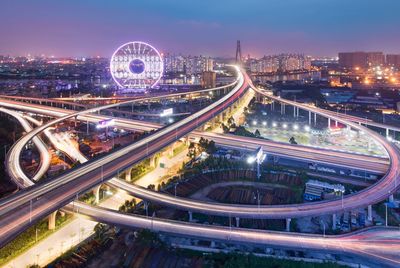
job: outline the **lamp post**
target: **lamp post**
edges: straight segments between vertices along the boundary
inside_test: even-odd
[[[177,186],[179,183],[180,182],[176,183],[175,183],[174,187],[175,199],[177,196]]]
[[[388,224],[388,206],[386,202],[385,204],[385,225],[387,228]]]
[[[261,175],[261,170],[260,166],[265,159],[266,158],[266,154],[264,154],[261,145],[256,151],[256,152],[255,156],[250,156],[247,160],[248,163],[251,164],[255,162],[256,162],[257,166],[257,179],[260,179]]]

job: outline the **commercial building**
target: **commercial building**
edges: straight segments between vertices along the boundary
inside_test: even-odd
[[[346,103],[350,101],[354,96],[356,92],[351,90],[338,88],[325,88],[320,90],[321,94],[324,96],[327,103],[332,104]]]
[[[340,184],[331,184],[324,182],[316,180],[310,180],[306,182],[305,191],[303,195],[304,200],[309,201],[321,200],[331,194],[340,195],[344,194],[345,190],[344,186]]]

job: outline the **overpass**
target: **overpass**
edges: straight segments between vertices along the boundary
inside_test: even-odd
[[[320,148],[282,143],[254,138],[243,137],[226,134],[222,134],[207,132],[194,131],[189,134],[189,139],[197,139],[201,137],[214,141],[217,145],[229,148],[250,151],[254,150],[260,146],[263,146],[263,150],[274,156],[311,163],[318,163],[348,169],[360,170],[379,175],[383,175],[388,170],[388,161],[384,158],[355,154]],[[76,119],[93,123],[112,118],[114,119],[116,127],[137,131],[150,131],[155,129],[162,128],[161,124],[140,121],[100,115],[81,114]],[[30,112],[56,117],[71,115],[75,111],[32,104],[27,104],[22,107],[20,102],[0,100],[0,104],[10,108],[24,110]]]
[[[292,249],[306,251],[310,250],[318,252],[329,253],[360,257],[372,262],[379,266],[383,264],[389,267],[398,267],[400,264],[400,257],[398,253],[400,248],[400,233],[396,227],[390,228],[373,228],[354,232],[349,234],[328,236],[271,231],[218,226],[201,224],[183,222],[128,214],[91,206],[83,203],[75,203],[74,211],[79,213],[90,219],[110,224],[131,228],[142,228],[157,232],[186,237],[237,244],[250,243],[255,245],[270,246],[286,249]]]
[[[389,186],[385,184],[380,186],[386,190],[380,191],[376,191],[376,185],[380,185],[382,180],[375,185],[361,192],[343,198],[342,201],[338,200],[325,202],[320,202],[311,204],[291,205],[272,207],[261,207],[256,209],[252,208],[236,208],[232,210],[226,210],[222,212],[226,214],[249,217],[253,217],[254,212],[258,212],[258,216],[262,216],[264,218],[278,218],[297,217],[321,214],[329,214],[341,210],[350,210],[359,207],[367,206],[369,204],[385,199],[394,189],[385,192]],[[364,128],[356,124],[351,125],[356,129],[364,129]],[[383,140],[383,145],[388,145],[389,149],[391,144],[385,144],[386,141],[376,134],[377,137]],[[396,178],[390,177],[390,181],[396,185]],[[316,112],[324,115],[323,111],[316,108]],[[341,119],[343,123],[348,123]],[[364,199],[360,198],[360,195],[364,197]],[[179,201],[173,201],[173,203],[177,203]],[[329,118],[333,116],[328,115]],[[210,207],[210,214],[212,209]],[[337,119],[334,116],[333,119]],[[336,203],[336,206],[332,205]]]
[[[216,227],[198,226],[194,224],[178,223],[169,222],[152,218],[146,218],[135,216],[130,216],[110,211],[97,211],[91,212],[86,210],[86,212],[79,202],[74,202],[74,209],[99,220],[107,222],[129,226],[142,227],[169,233],[175,233],[212,239],[230,240],[240,242],[252,242],[266,244],[271,243],[275,245],[282,244],[292,247],[296,246],[292,241],[288,241],[289,236],[297,240],[304,241],[304,246],[312,248],[312,244],[320,249],[321,245],[328,250],[334,250],[335,245],[342,244],[342,239],[336,240],[328,247],[326,243],[315,245],[313,240],[304,239],[298,240],[300,235],[284,234],[282,238],[279,234],[267,235],[271,232],[265,232],[250,230],[246,230],[244,234],[240,229],[224,227]],[[67,188],[68,192],[61,192],[57,190],[63,187],[58,187],[53,191],[46,192],[46,196],[40,197],[42,194],[37,195],[40,198],[30,202],[30,205],[22,207],[18,213],[17,218],[0,219],[1,224],[0,235],[3,238],[9,236],[10,232],[15,232],[12,227],[10,222],[14,221],[14,229],[16,224],[21,224],[18,229],[24,228],[28,220],[31,222],[51,211],[54,210],[54,203],[60,205],[67,199],[65,195],[74,195],[75,191]],[[379,198],[386,198],[391,192],[392,182],[396,187],[396,178],[392,176],[397,174],[396,168],[393,168],[393,160],[398,161],[397,152],[393,151],[389,143],[385,144],[385,140],[382,137],[379,141],[388,151],[391,160],[390,169],[387,175],[381,180],[386,182],[382,185],[378,183],[364,191],[346,197],[342,199],[342,209],[344,204],[346,204],[345,210],[349,208],[352,201],[358,201],[363,198],[368,197],[367,192],[375,190],[379,193],[368,200],[364,200],[364,202],[370,202],[374,199]],[[359,254],[371,254],[367,255],[373,258],[377,258],[394,265],[399,264],[398,260],[380,256],[377,252],[369,253],[359,249],[357,245],[357,241],[353,241],[348,245],[350,253]],[[397,251],[399,247],[398,240],[388,241],[383,239],[377,246],[375,250],[385,248],[385,252],[390,252]],[[115,168],[110,167],[104,165],[105,169],[101,167],[101,180],[108,178],[111,174],[115,174]],[[326,208],[323,213],[330,209],[325,206],[327,202],[332,206],[336,201],[313,203]],[[153,145],[148,142],[146,147],[142,146],[141,148],[148,152],[153,150]],[[352,125],[353,128],[363,131],[363,127],[356,125]],[[302,209],[307,210],[301,204],[296,211],[301,213]],[[166,137],[170,139],[174,136],[174,133],[169,133]],[[178,131],[175,127],[175,138],[171,140],[176,140]],[[265,207],[260,207],[263,214],[265,211]],[[363,247],[368,247],[367,243],[363,243]],[[26,198],[24,191],[21,198]],[[85,185],[78,182],[79,186],[83,185],[85,190]],[[319,210],[316,206],[311,210]],[[155,136],[159,131],[148,137]],[[337,120],[337,118],[331,116],[330,118]],[[383,192],[389,188],[388,193]],[[334,207],[337,211],[341,208]],[[280,210],[286,210],[283,206]],[[97,208],[88,207],[92,210]],[[92,172],[92,175],[99,175]],[[77,183],[78,178],[73,182]],[[225,228],[225,232],[220,230]],[[167,127],[161,130],[169,129]],[[322,239],[319,236],[317,240]],[[344,238],[343,241],[349,240]],[[7,229],[8,232],[3,233]],[[208,117],[213,117],[213,114]],[[2,208],[1,212],[5,211]],[[310,211],[305,212],[310,214]]]
[[[198,112],[178,122],[158,130],[152,134],[135,143],[115,151],[108,155],[88,162],[53,180],[33,186],[28,189],[0,201],[0,245],[3,245],[34,222],[55,210],[67,204],[75,198],[79,192],[83,192],[88,190],[110,178],[120,170],[124,170],[133,164],[138,162],[148,157],[201,125],[212,118],[233,103],[244,93],[248,86],[248,77],[243,75],[237,67],[238,78],[234,87],[231,91],[219,100]],[[22,138],[27,141],[46,128],[53,124],[78,115],[85,112],[80,111],[75,114],[60,118],[41,126]],[[99,108],[94,108],[87,111],[93,112],[99,110]],[[17,150],[10,150],[13,152],[18,151],[19,147]],[[114,105],[106,107],[113,107]]]

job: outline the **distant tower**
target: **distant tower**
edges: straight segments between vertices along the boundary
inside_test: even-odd
[[[242,60],[241,48],[240,41],[241,40],[237,40],[236,55],[236,62],[237,64],[241,64]]]

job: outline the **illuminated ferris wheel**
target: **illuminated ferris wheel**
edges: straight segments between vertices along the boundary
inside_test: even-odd
[[[152,46],[143,42],[136,41],[127,43],[119,47],[112,56],[110,63],[110,71],[113,78],[120,88],[125,89],[147,89],[156,85],[160,79],[163,73],[163,62],[160,53]]]

